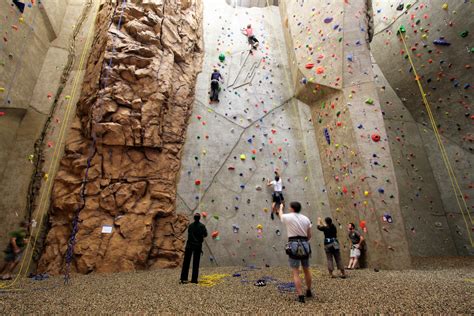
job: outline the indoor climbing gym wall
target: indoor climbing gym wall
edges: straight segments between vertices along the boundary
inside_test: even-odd
[[[202,73],[198,76],[195,102],[187,133],[178,188],[177,212],[192,217],[193,212],[201,212],[210,235],[205,244],[203,262],[207,265],[281,265],[286,263],[287,257],[283,250],[287,234],[278,218],[271,220],[272,188],[267,187],[267,181],[274,178],[274,172],[278,170],[282,177],[286,202],[301,201],[304,213],[315,223],[318,216],[330,215],[314,131],[310,118],[310,108],[296,100],[289,75],[288,58],[279,10],[276,6],[261,8],[230,7],[223,1],[205,0],[204,5],[204,41],[205,53]],[[219,97],[220,103],[209,103],[210,74],[217,68],[224,78]],[[259,48],[250,53],[247,38],[240,31],[249,24],[253,26],[255,35],[260,42]],[[322,263],[324,251],[316,242],[313,247],[315,261]]]
[[[194,96],[195,75],[201,70],[202,50],[202,8],[199,1],[180,1],[148,2],[124,1],[104,1],[97,14],[94,37],[75,117],[72,121],[60,167],[53,188],[49,230],[38,269],[52,273],[75,271],[82,273],[129,271],[138,269],[176,267],[179,263],[184,240],[180,237],[186,228],[187,218],[175,214],[175,180],[180,167],[180,153]]]
[[[315,130],[324,175],[325,189],[329,198],[331,212],[341,231],[345,231],[347,223],[354,222],[366,239],[366,265],[378,267],[401,268],[410,266],[410,259],[404,225],[399,204],[399,197],[396,177],[379,100],[372,70],[368,43],[370,36],[370,3],[366,1],[346,1],[335,4],[322,1],[283,1],[281,9],[284,14],[284,25],[292,55],[290,64],[299,98],[311,106],[312,120]],[[346,250],[348,246],[345,238],[341,239]]]
[[[474,51],[472,36],[474,4],[471,0],[449,1],[373,1],[374,25],[374,38],[371,45],[377,76],[377,83],[397,176],[400,193],[400,202],[411,254],[415,256],[442,255],[473,255],[473,223],[472,218],[473,206],[473,141],[474,129],[472,108],[473,92],[472,82],[473,74],[472,66]]]
[[[2,162],[0,170],[0,248],[4,249],[8,232],[14,230],[23,219],[32,220],[33,234],[38,230],[40,220],[38,214],[41,203],[42,215],[48,212],[49,196],[40,190],[47,184],[48,176],[52,169],[51,158],[62,154],[61,142],[57,141],[63,123],[67,122],[66,110],[75,100],[71,95],[74,83],[78,84],[82,80],[78,64],[86,43],[84,29],[93,22],[88,13],[92,8],[91,1],[75,1],[70,3],[61,0],[43,1],[20,1],[2,0],[0,4],[0,28],[1,34],[0,51],[0,158]]]

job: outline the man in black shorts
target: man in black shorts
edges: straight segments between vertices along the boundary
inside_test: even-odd
[[[275,177],[273,181],[268,180],[270,181],[267,182],[267,186],[273,186],[272,201],[272,208],[271,217],[272,221],[274,219],[274,215],[278,210],[281,204],[284,208],[284,197],[282,191],[283,187],[282,182],[282,180],[277,169],[275,172]]]

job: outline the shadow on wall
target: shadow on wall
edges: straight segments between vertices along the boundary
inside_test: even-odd
[[[235,8],[236,7],[245,7],[249,8],[254,7],[260,7],[275,6],[279,6],[279,4],[280,0],[226,0],[226,3],[230,5]]]

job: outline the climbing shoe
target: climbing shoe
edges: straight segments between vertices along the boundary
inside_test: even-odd
[[[305,303],[305,296],[303,295],[299,295],[297,299],[298,302],[301,303]]]
[[[310,289],[309,288],[306,292],[306,297],[308,298],[312,298],[313,296],[313,295]]]

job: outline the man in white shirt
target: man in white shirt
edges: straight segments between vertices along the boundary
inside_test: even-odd
[[[274,213],[277,213],[278,208],[282,205],[284,206],[284,197],[282,192],[283,188],[282,180],[279,174],[278,170],[276,170],[275,173],[275,177],[273,181],[268,180],[267,185],[268,186],[273,186],[272,201],[272,207],[271,218],[273,221],[274,217]]]
[[[308,298],[312,297],[311,287],[312,279],[311,272],[309,268],[309,258],[311,254],[311,248],[309,242],[312,235],[311,230],[312,224],[308,217],[300,213],[302,208],[300,202],[290,202],[290,213],[286,214],[283,213],[283,204],[281,204],[278,212],[277,213],[283,224],[285,224],[288,236],[288,243],[286,247],[286,252],[289,256],[289,263],[293,273],[293,277],[298,297],[298,302],[305,303],[305,295],[303,295],[301,280],[299,274],[299,267],[301,263],[304,272],[306,285],[307,286],[306,295]]]

